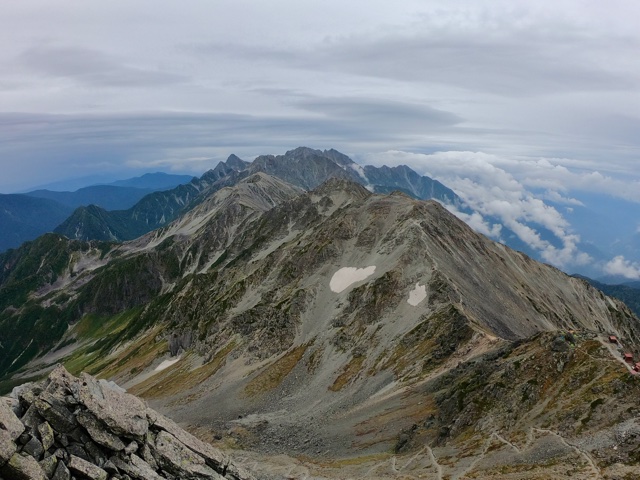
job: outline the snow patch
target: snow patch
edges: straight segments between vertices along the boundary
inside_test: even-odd
[[[158,365],[154,370],[155,371],[161,371],[173,365],[178,362],[178,361],[182,358],[178,357],[174,359],[165,360]]]
[[[335,272],[330,282],[330,289],[336,293],[340,293],[354,283],[364,280],[374,273],[376,269],[376,266],[371,266],[364,268],[344,267]]]
[[[424,300],[427,296],[426,291],[426,285],[421,285],[417,282],[415,288],[409,293],[409,297],[407,301],[411,306],[416,306]]]

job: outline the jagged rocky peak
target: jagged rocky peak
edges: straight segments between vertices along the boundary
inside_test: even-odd
[[[243,160],[239,157],[234,154],[230,154],[225,163],[227,166],[232,168],[238,171],[245,170],[243,169],[247,168],[250,163]]]
[[[366,200],[372,193],[370,192],[360,184],[343,177],[336,176],[331,177],[313,190],[309,192],[307,196],[310,202],[318,206],[320,212],[325,217],[331,215],[338,209],[354,203],[358,203]]]
[[[389,193],[394,190],[401,190],[416,198],[434,198],[445,203],[453,204],[464,211],[461,200],[449,188],[425,176],[421,176],[407,167],[382,168],[358,165],[347,156],[333,149],[322,151],[301,146],[282,155],[265,155],[257,157],[251,164],[231,154],[228,159],[189,183],[170,190],[149,194],[128,210],[114,211],[80,209],[55,229],[56,232],[74,239],[118,241],[132,240],[167,224],[196,207],[212,194],[224,187],[234,185],[251,174],[263,172],[306,190],[312,190],[331,177],[341,177],[364,185],[368,190],[378,193]]]
[[[338,164],[344,166],[348,166],[354,164],[353,160],[346,155],[334,149],[325,150],[313,149],[305,146],[301,146],[287,152],[282,156],[286,158],[299,159],[306,159],[314,157],[323,157],[329,159]]]
[[[265,211],[284,201],[289,200],[303,193],[304,190],[263,172],[258,172],[244,178],[234,185],[224,188],[208,197],[205,201],[191,212],[174,223],[180,223],[184,218],[195,217],[207,212],[213,207],[218,208],[222,204],[244,205],[256,211]]]
[[[322,155],[333,160],[337,163],[341,165],[346,166],[354,165],[355,163],[351,158],[344,154],[334,149],[330,149],[322,151]]]
[[[262,171],[281,178],[290,183],[308,190],[313,189],[331,177],[337,176],[351,179],[355,181],[361,181],[356,171],[352,168],[346,168],[344,163],[349,159],[338,152],[324,152],[305,147],[300,147],[278,156],[268,155],[256,157],[250,168],[251,172]]]
[[[214,168],[209,170],[203,174],[199,181],[205,180],[206,181],[216,181],[235,172],[239,172],[245,170],[249,164],[249,163],[242,160],[237,156],[232,154],[224,161],[219,162]],[[198,183],[198,179],[194,179],[195,183]]]
[[[209,196],[197,206],[172,222],[163,229],[154,231],[128,243],[126,248],[135,251],[147,249],[171,238],[173,243],[179,240],[183,247],[192,246],[199,255],[214,255],[218,248],[226,247],[231,242],[235,226],[246,221],[250,223],[249,217],[253,217],[269,210],[281,203],[292,199],[302,194],[304,190],[262,172],[258,172],[244,178],[231,186],[225,187]]]
[[[303,146],[301,146],[291,150],[285,152],[284,157],[293,158],[307,158],[313,156],[324,156],[322,151]]]
[[[203,182],[214,182],[224,178],[230,175],[236,174],[245,170],[251,163],[243,160],[234,154],[230,154],[226,161],[221,161],[213,168],[208,170],[199,178],[194,178],[192,181],[193,184],[197,185]]]
[[[8,480],[18,479],[35,480],[80,478],[93,480],[146,479],[206,479],[253,480],[253,476],[242,468],[234,465],[226,455],[183,430],[175,423],[151,409],[141,399],[129,394],[112,382],[97,379],[84,373],[78,378],[71,375],[61,366],[57,366],[45,380],[16,387],[9,398],[0,398],[0,478]]]

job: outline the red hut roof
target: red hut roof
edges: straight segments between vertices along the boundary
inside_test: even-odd
[[[617,337],[612,335],[610,336],[609,337],[609,341],[612,343],[617,343],[618,341]]]
[[[633,354],[631,353],[624,353],[623,357],[625,361],[633,361]]]

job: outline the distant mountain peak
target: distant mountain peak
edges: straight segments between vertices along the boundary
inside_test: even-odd
[[[322,155],[332,160],[340,165],[344,166],[348,166],[355,165],[355,162],[351,158],[344,154],[332,148],[332,149],[322,151]]]
[[[324,150],[314,149],[302,146],[286,152],[282,157],[296,159],[306,159],[312,157],[323,157],[328,159],[341,166],[349,166],[355,164],[351,158],[344,154],[334,149]]]
[[[146,173],[140,176],[117,181],[107,184],[112,186],[129,187],[141,188],[159,191],[176,187],[176,186],[190,182],[195,177],[188,175],[180,175],[170,174],[163,172],[155,172],[151,173]]]
[[[310,148],[305,146],[301,146],[291,150],[287,151],[284,155],[284,157],[305,157],[315,155],[323,156],[323,152],[320,150]]]
[[[243,170],[248,167],[250,163],[243,160],[234,154],[230,154],[225,163],[228,166],[238,171]]]

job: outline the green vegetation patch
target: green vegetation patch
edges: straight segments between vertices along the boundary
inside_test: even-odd
[[[72,327],[69,335],[75,335],[78,341],[85,344],[80,347],[63,362],[66,368],[73,374],[78,374],[84,370],[94,374],[111,363],[113,359],[108,359],[109,355],[113,348],[130,338],[132,327],[141,316],[142,308],[138,307],[114,316],[106,317],[95,315],[86,315],[82,320]]]
[[[117,336],[127,327],[137,314],[141,312],[140,307],[109,317],[100,316],[96,314],[90,314],[85,316],[76,324],[71,328],[71,333],[77,336],[79,340],[86,339],[102,339],[111,335]]]
[[[56,307],[45,308],[33,302],[29,302],[20,310],[12,314],[5,311],[0,317],[0,330],[3,334],[0,346],[0,378],[18,370],[43,351],[47,351],[53,348],[67,330],[69,321],[68,314]]]

